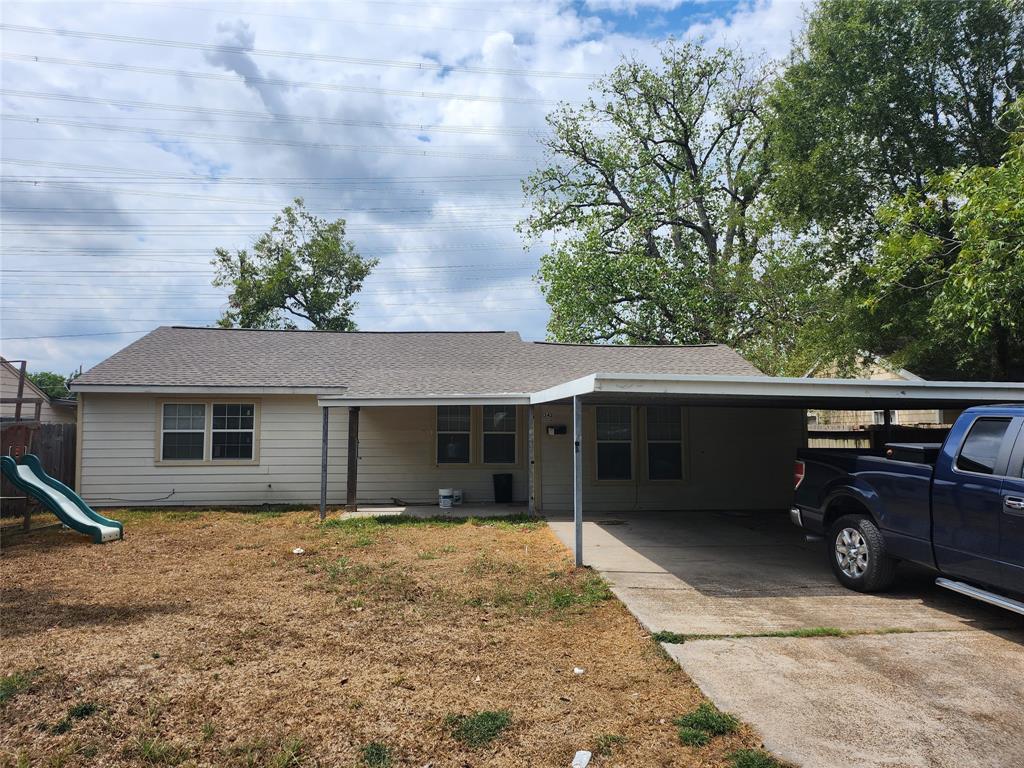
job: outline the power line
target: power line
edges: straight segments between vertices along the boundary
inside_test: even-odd
[[[75,95],[11,89],[0,89],[0,94],[15,97],[157,110],[162,111],[177,111],[203,115],[214,115],[251,118],[266,122],[281,122],[338,125],[358,127],[391,128],[423,132],[468,133],[495,135],[529,136],[541,133],[538,129],[522,127],[451,125],[439,125],[347,119],[301,115],[280,114],[233,109],[170,104],[133,100],[100,98]],[[140,119],[139,116],[118,116],[119,119]],[[104,120],[112,117],[104,115]]]
[[[228,44],[214,44],[105,33],[0,23],[0,29],[22,33],[83,39],[161,47],[166,47],[220,53],[229,53],[326,62],[410,69],[425,71],[457,71],[479,74],[525,77],[538,77],[593,80],[597,74],[482,66],[463,64],[446,64],[430,61],[413,62],[396,60],[264,49]]]
[[[459,94],[443,92],[391,89],[369,86],[338,84],[250,76],[245,79],[247,84],[259,84],[290,88],[306,88],[333,91],[448,100],[480,101],[498,103],[532,104],[554,106],[559,102],[537,98],[485,95]],[[238,78],[233,75],[123,64],[5,52],[1,57],[8,60],[65,65],[175,77],[214,80],[238,84]]]
[[[35,117],[5,114],[0,116],[5,120],[36,125],[51,125],[112,132],[140,133],[149,135],[157,134],[185,139],[197,139],[205,142],[249,144],[324,150],[341,150],[406,155],[428,158],[451,158],[517,162],[534,158],[523,155],[502,155],[494,153],[479,154],[445,150],[425,149],[400,146],[315,142],[286,139],[238,135],[201,133],[153,127],[122,126],[81,121],[51,119],[46,117]],[[5,136],[5,141],[16,140],[51,141],[79,140],[73,137],[17,137]],[[95,140],[109,142],[109,138],[103,137]]]

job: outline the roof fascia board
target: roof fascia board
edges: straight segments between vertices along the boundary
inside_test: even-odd
[[[724,376],[596,374],[593,391],[646,394],[711,395],[748,397],[803,398],[811,396],[824,399],[880,399],[933,400],[940,401],[982,399],[988,401],[1024,401],[1024,383],[994,382],[907,381],[852,379],[816,379],[757,376]]]
[[[530,397],[530,404],[537,404],[551,402],[591,393],[596,391],[596,381],[600,374],[592,374],[534,393]]]
[[[184,396],[205,395],[250,395],[283,394],[329,395],[345,393],[347,387],[289,387],[285,386],[265,387],[210,386],[203,387],[185,386],[123,385],[94,385],[73,383],[71,389],[76,392],[136,394],[167,394]]]
[[[323,396],[318,397],[318,407],[396,407],[450,405],[529,405],[532,401],[528,394],[506,394],[489,395],[434,395],[383,397],[365,397]]]

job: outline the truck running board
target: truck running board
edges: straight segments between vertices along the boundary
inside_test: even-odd
[[[939,577],[935,583],[939,586],[978,600],[988,603],[1024,616],[1024,603],[965,583]]]

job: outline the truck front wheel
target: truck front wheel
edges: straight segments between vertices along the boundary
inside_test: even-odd
[[[884,590],[890,586],[895,577],[896,561],[887,554],[884,539],[881,532],[870,518],[863,515],[851,514],[840,517],[831,525],[829,536],[829,560],[837,578],[845,587],[862,592],[871,592]]]

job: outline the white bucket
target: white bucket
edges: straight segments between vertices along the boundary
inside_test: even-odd
[[[449,509],[453,506],[454,498],[454,489],[448,488],[443,488],[438,490],[438,497],[439,507],[445,509]]]
[[[453,489],[453,506],[461,506],[463,502],[463,489]]]

